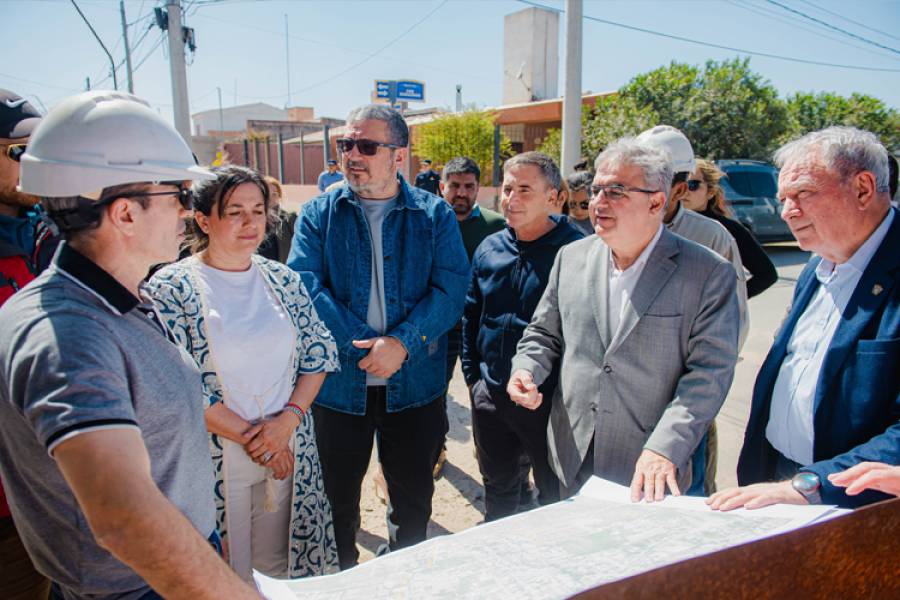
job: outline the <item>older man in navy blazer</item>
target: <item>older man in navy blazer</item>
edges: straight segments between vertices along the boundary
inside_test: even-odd
[[[889,204],[887,152],[874,135],[854,128],[833,127],[807,135],[782,147],[774,156],[780,169],[779,197],[783,204],[783,214],[802,248],[816,254],[799,277],[790,311],[756,380],[750,417],[738,466],[739,487],[721,491],[707,501],[713,508],[727,510],[739,507],[755,508],[775,503],[823,503],[854,507],[889,497],[875,490],[851,496],[830,481],[829,476],[866,461],[900,464],[900,214]]]

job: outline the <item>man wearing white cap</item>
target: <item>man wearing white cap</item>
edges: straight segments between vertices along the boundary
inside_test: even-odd
[[[48,269],[0,308],[0,461],[0,470],[15,523],[35,566],[52,581],[50,599],[256,598],[217,555],[212,470],[203,415],[196,399],[202,392],[197,366],[181,353],[140,288],[151,265],[176,259],[192,201],[186,182],[213,176],[196,165],[190,149],[178,133],[142,101],[125,93],[94,91],[66,99],[38,124],[21,159],[21,191],[39,196],[66,238]]]
[[[697,167],[690,140],[679,129],[666,125],[659,125],[640,134],[637,138],[638,142],[650,145],[666,151],[671,157],[674,173],[670,190],[670,195],[663,222],[670,231],[710,249],[733,264],[738,282],[736,288],[739,310],[739,333],[738,350],[742,349],[749,327],[749,315],[747,303],[746,276],[737,245],[733,237],[720,223],[681,206],[681,200],[688,192],[688,176]],[[716,428],[713,420],[708,435],[703,437],[693,458],[693,483],[687,493],[691,495],[708,495],[716,491],[715,483],[717,448]]]

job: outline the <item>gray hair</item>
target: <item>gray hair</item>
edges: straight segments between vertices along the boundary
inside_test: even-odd
[[[670,188],[674,173],[670,155],[664,150],[658,147],[640,143],[634,137],[623,137],[615,141],[599,154],[595,162],[595,171],[599,172],[605,168],[628,165],[636,167],[641,170],[646,185],[650,188],[664,192],[667,202],[670,194]]]
[[[504,175],[512,168],[516,166],[529,165],[537,167],[549,187],[558,191],[561,189],[562,181],[562,177],[559,169],[555,162],[547,155],[543,153],[535,151],[529,151],[514,156],[505,162],[503,166]]]
[[[874,134],[868,131],[846,126],[833,126],[809,133],[784,145],[775,152],[774,161],[777,168],[782,168],[788,163],[813,155],[822,160],[826,169],[835,172],[842,178],[849,179],[861,171],[868,171],[874,174],[877,192],[889,192],[889,172],[887,151]]]
[[[397,111],[389,106],[380,104],[372,104],[356,108],[351,111],[347,118],[347,125],[351,125],[357,123],[368,120],[376,120],[384,122],[387,124],[390,136],[390,143],[405,148],[409,143],[409,129],[402,115]]]
[[[460,156],[450,159],[444,166],[442,172],[442,179],[445,183],[451,175],[471,174],[475,176],[476,180],[480,182],[481,172],[479,166],[473,159],[465,156]]]
[[[593,177],[593,173],[586,171],[578,171],[566,177],[566,182],[571,192],[577,192],[589,188],[592,183]]]

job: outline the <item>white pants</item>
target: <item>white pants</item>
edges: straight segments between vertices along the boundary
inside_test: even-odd
[[[287,573],[291,507],[292,475],[281,481],[274,480],[276,513],[265,512],[266,480],[267,469],[254,463],[239,444],[220,438],[223,442],[223,451],[225,486],[225,512],[230,566],[243,579],[250,582],[252,575],[252,568],[272,577],[286,577]]]

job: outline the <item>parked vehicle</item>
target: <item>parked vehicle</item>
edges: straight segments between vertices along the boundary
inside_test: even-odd
[[[777,186],[778,170],[770,164],[760,161],[745,159],[726,159],[717,161],[717,165],[727,175],[719,182],[725,193],[725,201],[736,219],[748,229],[760,243],[791,241],[795,239],[786,223],[781,216],[781,206],[777,198]]]

